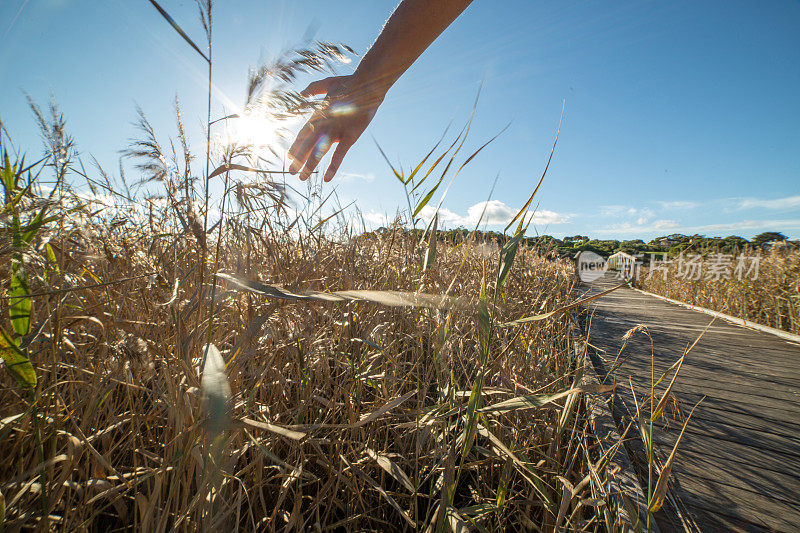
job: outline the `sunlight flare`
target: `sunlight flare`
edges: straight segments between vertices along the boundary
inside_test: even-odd
[[[229,120],[225,131],[218,140],[218,144],[224,149],[241,148],[249,148],[255,155],[267,158],[282,147],[286,129],[290,126],[289,121],[278,121],[268,117],[251,114],[244,114]]]

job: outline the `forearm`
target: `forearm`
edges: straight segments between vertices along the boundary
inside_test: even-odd
[[[347,152],[368,126],[389,89],[426,49],[470,4],[472,0],[403,0],[388,20],[377,40],[361,61],[353,75],[331,77],[311,83],[301,94],[306,97],[326,94],[325,100],[300,131],[288,152],[292,162],[289,171],[294,174],[300,171],[300,180],[307,179],[333,144],[337,145],[324,176],[326,182],[332,179]]]
[[[403,0],[388,20],[376,41],[360,62],[354,74],[355,80],[376,98],[382,99],[387,91],[441,33],[468,7],[472,0]]]

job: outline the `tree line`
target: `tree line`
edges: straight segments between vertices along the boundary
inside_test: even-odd
[[[678,255],[683,252],[701,253],[708,252],[734,254],[755,249],[766,250],[776,246],[789,249],[800,249],[800,240],[788,240],[784,233],[771,231],[761,233],[750,239],[734,235],[723,237],[710,237],[698,234],[690,235],[675,233],[658,237],[646,242],[641,239],[628,240],[602,239],[594,239],[584,235],[567,236],[560,239],[550,235],[533,236],[524,238],[529,247],[538,248],[544,253],[550,253],[562,256],[571,256],[580,251],[592,251],[605,257],[618,252],[624,252],[632,255],[643,254],[659,254]],[[472,232],[464,228],[437,231],[437,236],[440,241],[456,244],[462,242]],[[502,247],[511,236],[495,231],[475,231],[477,241],[485,243],[495,243]],[[407,230],[418,234],[419,238],[423,238],[423,229]],[[382,227],[373,233],[382,233],[390,230]]]

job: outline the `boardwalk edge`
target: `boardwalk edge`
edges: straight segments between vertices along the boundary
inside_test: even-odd
[[[604,398],[597,395],[584,395],[591,432],[599,447],[601,455],[611,451],[604,469],[611,489],[608,495],[608,504],[619,520],[622,531],[644,531],[648,513],[647,500],[625,446],[624,446],[609,406]],[[598,376],[593,364],[589,359],[586,338],[575,318],[571,315],[570,322],[577,367],[583,371],[584,384],[599,384]],[[658,527],[651,514],[650,525],[651,533],[659,533]]]

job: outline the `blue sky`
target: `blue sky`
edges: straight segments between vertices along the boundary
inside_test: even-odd
[[[443,219],[451,226],[470,221],[500,173],[489,212],[491,222],[501,223],[527,199],[544,167],[565,100],[564,121],[557,149],[540,194],[535,231],[559,236],[581,234],[601,238],[645,238],[676,232],[752,236],[768,229],[800,236],[800,1],[701,1],[475,1],[393,88],[366,134],[350,152],[336,180],[322,189],[336,188],[343,204],[353,200],[374,224],[406,205],[403,193],[371,140],[373,135],[391,158],[407,167],[419,161],[451,120],[460,125],[467,119],[480,83],[484,84],[468,147],[476,148],[512,121],[511,127],[466,168],[453,185],[444,204]],[[41,143],[22,91],[44,104],[53,93],[84,156],[93,155],[107,168],[115,170],[120,151],[134,135],[135,104],[143,108],[164,140],[175,132],[172,105],[176,93],[181,99],[189,132],[200,152],[205,106],[204,64],[144,0],[2,0],[0,8],[0,116],[20,147],[37,154]],[[379,0],[329,1],[228,0],[217,2],[215,16],[215,116],[244,102],[247,69],[299,43],[309,28],[316,28],[315,38],[347,43],[362,53],[372,43],[396,2]],[[163,0],[162,4],[198,42],[202,40],[195,4],[189,0]]]

